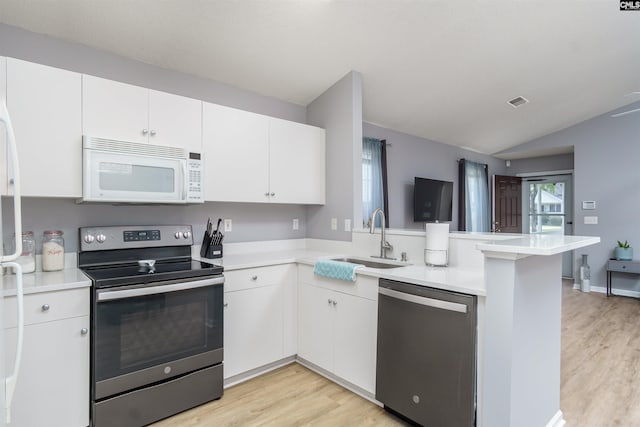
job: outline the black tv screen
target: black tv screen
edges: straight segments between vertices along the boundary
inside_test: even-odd
[[[429,222],[452,221],[452,208],[453,182],[414,177],[414,222]]]

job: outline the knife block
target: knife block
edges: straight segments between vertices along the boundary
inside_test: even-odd
[[[202,256],[209,259],[222,258],[223,256],[223,245],[221,244],[219,245],[210,245],[205,252],[204,256],[202,253],[204,251],[201,251],[201,256]]]

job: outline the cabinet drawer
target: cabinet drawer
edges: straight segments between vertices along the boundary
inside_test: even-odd
[[[24,321],[25,325],[40,323],[81,316],[88,316],[90,311],[90,287],[77,289],[24,295]],[[4,298],[4,328],[17,327],[17,314],[16,297],[13,296]]]
[[[608,260],[607,270],[615,272],[624,272],[640,274],[640,262],[636,261],[628,261]]]
[[[298,265],[298,275],[300,283],[305,283],[333,290],[339,292],[361,297],[377,301],[378,295],[378,279],[374,277],[362,275],[357,275],[357,282],[339,280],[315,275],[313,272],[313,267],[305,265]]]
[[[230,271],[225,272],[225,292],[229,292],[247,289],[278,284],[287,281],[294,267],[293,263],[292,264],[279,265]]]

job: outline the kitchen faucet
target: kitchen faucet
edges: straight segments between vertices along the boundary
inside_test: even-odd
[[[381,216],[381,231],[380,256],[373,256],[371,257],[386,259],[395,259],[387,256],[386,251],[389,250],[393,250],[393,246],[385,240],[385,215],[383,209],[378,208],[373,211],[370,220],[370,233],[373,234],[375,227],[375,219],[378,212]]]

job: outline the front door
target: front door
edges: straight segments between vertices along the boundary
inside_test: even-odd
[[[513,233],[522,233],[522,177],[494,175],[494,214],[492,230],[496,232]]]

